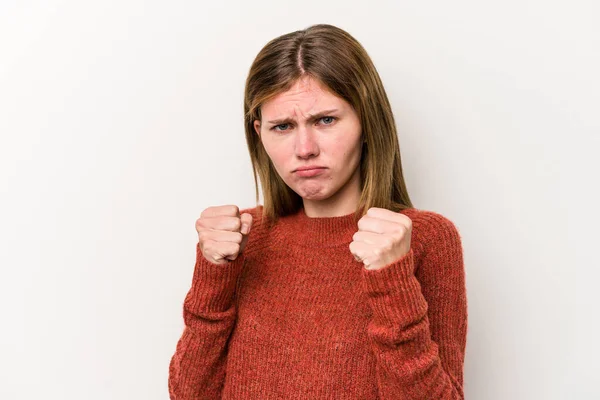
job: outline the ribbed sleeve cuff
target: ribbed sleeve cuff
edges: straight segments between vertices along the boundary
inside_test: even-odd
[[[411,321],[427,312],[427,303],[421,291],[421,286],[414,274],[414,255],[412,247],[408,253],[398,260],[379,269],[369,270],[363,267],[362,272],[362,280],[364,289],[373,312],[374,321],[386,326],[393,326],[402,325],[402,321]]]
[[[197,312],[223,312],[227,310],[231,307],[234,296],[238,278],[244,265],[244,257],[243,253],[238,255],[236,259],[223,264],[215,264],[205,259],[201,252],[199,242],[196,246],[196,261],[191,289],[186,299],[187,306]]]

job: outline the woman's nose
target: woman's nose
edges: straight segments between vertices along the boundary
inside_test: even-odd
[[[305,158],[317,156],[319,153],[319,148],[316,136],[318,133],[313,131],[311,128],[303,127],[299,127],[296,132],[295,151],[296,155],[300,158]]]

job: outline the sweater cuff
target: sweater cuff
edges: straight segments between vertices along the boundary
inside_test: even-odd
[[[369,303],[373,311],[373,317],[377,323],[387,326],[398,326],[398,323],[411,321],[427,312],[427,303],[421,291],[421,286],[414,274],[415,265],[413,248],[398,260],[379,269],[371,270],[362,267],[362,282]]]
[[[195,311],[212,312],[222,312],[227,310],[232,306],[238,279],[244,264],[245,259],[243,253],[239,254],[235,260],[222,264],[215,264],[207,260],[202,254],[199,243],[196,244],[196,263],[195,265],[192,286],[186,299],[186,303]]]

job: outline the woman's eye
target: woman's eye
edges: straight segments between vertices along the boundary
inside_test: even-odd
[[[324,124],[326,125],[330,125],[336,118],[331,116],[327,116],[320,119],[323,120],[331,120],[331,122],[327,123]]]
[[[272,128],[272,129],[276,131],[280,131],[282,130],[276,128],[280,127],[285,127],[290,124],[279,124],[281,125],[277,125]],[[285,130],[284,128],[283,130]]]
[[[271,128],[272,130],[282,132],[288,130],[289,123],[284,123],[286,124],[282,124],[276,125]],[[326,116],[319,119],[324,122],[324,125],[331,125],[337,118],[338,117]]]

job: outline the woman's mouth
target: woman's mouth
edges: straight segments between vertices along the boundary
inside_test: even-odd
[[[325,171],[326,167],[308,167],[310,168],[297,169],[294,173],[302,177],[310,177],[318,175]]]

